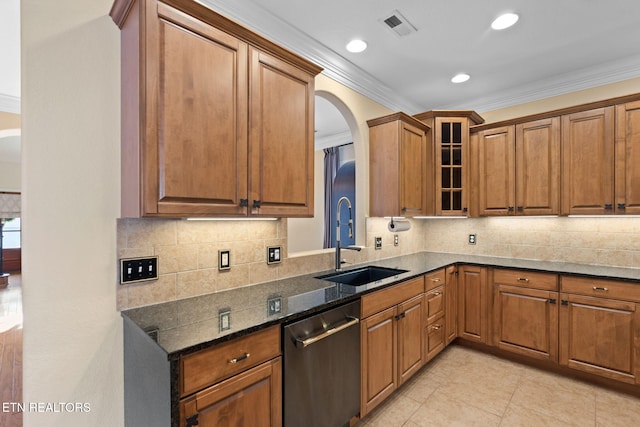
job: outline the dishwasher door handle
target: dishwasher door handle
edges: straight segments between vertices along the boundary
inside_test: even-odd
[[[354,317],[347,317],[348,321],[330,329],[324,331],[317,335],[304,339],[296,338],[296,347],[300,348],[304,348],[334,334],[350,327],[359,323],[359,319]]]

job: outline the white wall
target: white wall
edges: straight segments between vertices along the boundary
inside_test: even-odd
[[[115,266],[116,242],[116,218],[119,213],[119,103],[120,85],[119,30],[108,16],[112,0],[63,0],[55,1],[21,0],[22,48],[23,244],[24,353],[23,357],[24,401],[31,403],[77,402],[90,404],[90,413],[24,413],[24,426],[118,426],[123,424],[123,374],[122,323],[116,308]]]

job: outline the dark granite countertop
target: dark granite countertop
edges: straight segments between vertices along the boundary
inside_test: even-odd
[[[377,289],[457,263],[553,272],[632,281],[640,283],[640,268],[622,268],[592,265],[494,257],[422,252],[414,254],[376,261],[365,264],[402,269],[408,271],[360,288],[356,293],[353,287],[338,284],[315,278],[332,271],[319,272],[171,302],[164,303],[123,311],[122,315],[144,330],[157,332],[157,344],[173,359],[213,344],[245,334],[264,327],[294,320],[321,310],[355,299],[368,292]],[[267,300],[272,297],[281,297],[281,313],[269,316],[267,312]],[[219,311],[231,310],[230,329],[219,332]],[[358,267],[354,265],[349,270]]]

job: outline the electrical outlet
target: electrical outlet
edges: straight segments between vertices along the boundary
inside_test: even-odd
[[[230,265],[230,250],[219,250],[218,253],[218,260],[219,270],[230,270],[231,266]]]
[[[120,283],[123,284],[135,282],[155,280],[158,278],[158,256],[154,257],[147,257],[137,258],[121,259]]]
[[[476,244],[476,234],[469,234],[468,239],[468,243],[474,245]]]
[[[282,310],[282,298],[278,296],[277,297],[273,297],[268,299],[267,302],[268,316],[272,316],[273,315],[281,312]]]
[[[382,248],[382,237],[375,237],[375,249],[378,250]]]
[[[273,246],[267,248],[267,262],[268,264],[272,264],[281,262],[281,255],[282,251],[280,246]]]
[[[228,310],[221,310],[219,313],[219,331],[222,332],[231,329],[230,318],[231,313],[230,309],[226,309]]]
[[[397,234],[395,234],[394,237],[394,246],[398,246],[399,244],[399,238]]]

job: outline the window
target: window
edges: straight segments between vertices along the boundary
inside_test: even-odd
[[[16,218],[10,219],[5,218],[2,236],[3,239],[2,244],[3,249],[13,248],[21,248],[21,229],[20,218]]]

